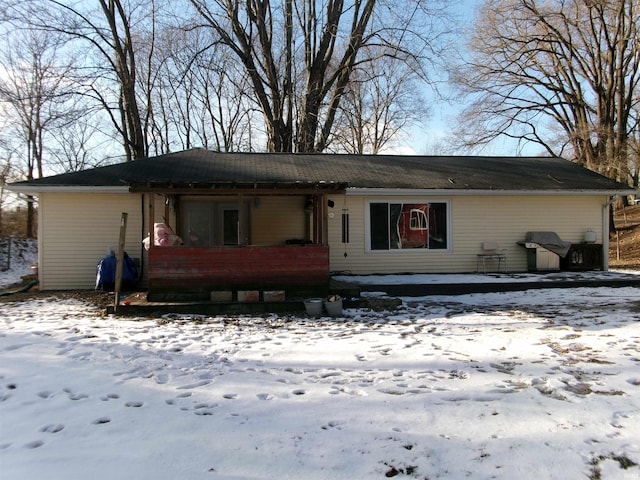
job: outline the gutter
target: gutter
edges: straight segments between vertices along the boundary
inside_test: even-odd
[[[635,190],[631,189],[617,190],[592,190],[588,189],[572,190],[557,189],[553,190],[516,190],[466,189],[422,189],[347,187],[345,191],[345,195],[354,196],[453,196],[522,196],[591,196],[595,195],[616,196],[637,194]],[[10,184],[5,187],[13,192],[35,195],[42,193],[131,193],[130,186],[85,186],[33,185]],[[210,193],[217,193],[213,188]]]
[[[457,196],[550,196],[585,196],[604,195],[609,197],[623,195],[627,195],[635,193],[634,189],[616,190],[590,190],[586,189],[578,190],[498,190],[476,189],[469,190],[457,189],[415,189],[363,188],[351,187],[346,190],[345,194],[351,196],[373,196],[377,195],[384,196],[448,196],[452,197]]]
[[[36,195],[40,193],[129,193],[129,186],[67,186],[53,185],[49,186],[41,185],[30,185],[10,184],[5,187],[14,192],[32,195]]]

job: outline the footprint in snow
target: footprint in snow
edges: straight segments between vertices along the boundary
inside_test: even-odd
[[[175,399],[168,399],[164,402],[168,405],[175,405],[177,402],[177,400],[188,398],[192,396],[192,392],[184,392],[177,395],[176,395]]]
[[[199,416],[212,416],[213,414],[214,413],[208,410],[196,410],[194,413]]]
[[[108,417],[101,417],[91,422],[95,425],[101,425],[106,424],[111,422],[111,419]]]
[[[60,424],[50,424],[41,428],[40,431],[44,433],[57,433],[63,430],[64,429],[64,425]]]
[[[265,393],[261,393],[256,395],[258,399],[263,400],[271,400],[275,398],[272,394]]]
[[[199,404],[194,405],[194,414],[200,416],[211,416],[214,414],[213,413],[212,409],[218,406],[218,404],[214,404],[203,403]]]
[[[399,395],[405,395],[407,392],[400,390],[390,388],[387,388],[383,389],[379,389],[379,393],[380,392],[385,394],[401,396]]]
[[[99,398],[101,399],[99,400],[106,401],[118,399],[119,399],[119,395],[117,394],[110,393],[106,395]]]
[[[320,429],[327,430],[331,428],[335,428],[339,430],[343,429],[339,426],[343,423],[342,422],[336,421],[329,421],[326,425],[322,425]]]
[[[302,389],[296,389],[298,390],[293,390],[292,393],[293,395],[300,396],[306,394],[306,390]]]
[[[89,398],[89,396],[85,394],[79,393],[69,393],[69,399],[75,401],[76,401],[84,399]]]
[[[36,440],[25,444],[25,448],[31,449],[35,449],[40,447],[44,445],[45,442],[40,440]]]
[[[193,389],[200,387],[205,386],[213,382],[210,381],[212,380],[203,380],[198,382],[177,387],[178,390]]]
[[[155,382],[158,384],[165,384],[169,381],[169,377],[168,375],[163,373],[164,374],[159,374],[155,376]]]
[[[237,399],[238,398],[238,394],[233,393],[223,394],[223,398],[231,400]]]
[[[143,406],[143,402],[137,401],[130,401],[125,403],[125,407],[139,408]]]
[[[283,370],[290,373],[299,374],[303,374],[304,372],[304,370],[302,369],[290,367],[288,367]]]
[[[352,389],[344,386],[334,386],[329,392],[330,394],[334,394],[343,393],[355,396],[368,396],[367,392],[363,390]]]
[[[20,344],[10,345],[6,347],[5,346],[5,351],[12,351],[20,349],[30,345],[30,343],[23,343],[25,344]]]

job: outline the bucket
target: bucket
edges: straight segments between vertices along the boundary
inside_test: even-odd
[[[596,233],[592,230],[587,230],[585,233],[584,238],[584,242],[587,243],[595,243],[596,239]]]
[[[343,305],[342,298],[337,295],[333,295],[329,297],[324,301],[324,306],[326,310],[329,315],[334,316],[342,315]]]
[[[317,316],[321,315],[323,306],[323,300],[320,298],[310,298],[304,300],[304,304],[305,308],[307,314],[313,316]]]

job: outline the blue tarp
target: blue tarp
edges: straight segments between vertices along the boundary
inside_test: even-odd
[[[100,261],[97,267],[96,289],[111,290],[115,289],[115,280],[117,260],[116,255],[113,254],[106,257]],[[129,289],[134,287],[138,280],[138,275],[137,268],[133,260],[125,253],[122,272],[122,283],[121,285],[123,289]]]

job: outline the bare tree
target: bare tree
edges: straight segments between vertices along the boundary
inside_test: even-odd
[[[0,166],[0,236],[4,235],[3,226],[3,219],[5,208],[6,198],[5,191],[5,187],[9,180],[10,176],[10,172],[12,167],[11,162],[11,158],[9,158],[3,162]]]
[[[6,13],[25,30],[63,34],[69,41],[69,49],[77,53],[79,61],[66,77],[78,96],[93,102],[105,112],[123,146],[127,160],[148,156],[149,152],[160,153],[199,145],[225,151],[255,150],[256,139],[266,139],[268,151],[325,151],[335,139],[334,128],[346,90],[355,86],[353,70],[367,71],[367,63],[387,58],[409,65],[422,80],[428,79],[424,65],[442,55],[439,35],[446,34],[442,0],[403,0],[402,8],[388,0],[281,0],[276,4],[269,1],[205,0],[95,0],[91,2],[68,0],[6,0],[2,14]],[[379,112],[395,116],[378,118],[368,140],[376,152],[402,127],[400,109],[390,104]],[[58,160],[71,169],[84,165],[89,144],[83,141],[84,127],[78,126],[75,146],[58,141]],[[185,16],[194,14],[196,19],[174,21],[163,8],[170,5],[178,7]],[[377,94],[396,95],[391,83],[379,82]],[[80,155],[80,162],[69,162],[68,151]],[[370,72],[359,81],[371,81],[377,74]],[[195,6],[195,10],[186,13],[184,5]]]
[[[632,131],[637,128],[637,102],[640,85],[640,14],[635,0],[486,0],[474,29],[469,48],[474,56],[455,76],[456,81],[474,101],[462,117],[459,135],[468,146],[483,145],[501,136],[538,143],[551,154],[571,156],[577,163],[626,183],[629,179],[629,139]]]
[[[353,154],[377,154],[396,140],[408,127],[416,125],[428,115],[429,109],[421,98],[417,75],[406,61],[401,61],[382,55],[375,60],[367,63],[356,69],[346,90],[333,134],[330,149]]]
[[[640,191],[640,129],[637,125],[633,133],[633,137],[630,139],[629,146],[630,162],[629,160],[630,177],[631,175],[632,184],[636,189]]]
[[[201,123],[197,133],[204,147],[220,151],[254,151],[252,135],[252,129],[254,106],[253,101],[246,88],[248,80],[247,75],[237,68],[237,63],[224,52],[216,52],[219,54],[204,65],[199,61],[193,71],[194,81],[194,94],[202,108]],[[210,67],[216,65],[215,69]]]
[[[145,157],[147,153],[147,142],[146,129],[148,121],[148,111],[139,105],[144,98],[139,97],[137,41],[140,36],[138,29],[148,28],[153,29],[155,8],[155,2],[129,2],[125,0],[97,0],[93,2],[66,2],[62,0],[26,0],[12,4],[13,15],[20,18],[24,27],[43,32],[56,32],[74,41],[74,48],[84,56],[73,76],[76,83],[77,93],[94,100],[104,109],[121,139],[127,160]],[[147,36],[145,41],[152,41],[153,36]]]
[[[421,1],[390,5],[374,0],[327,0],[323,2],[312,0],[284,0],[275,4],[269,1],[216,0],[212,2],[201,0],[191,0],[204,26],[214,31],[219,43],[227,47],[246,69],[253,95],[263,116],[270,151],[320,152],[327,149],[339,107],[356,66],[372,60],[363,47],[377,45],[377,54],[400,58],[413,57],[417,59],[433,46],[428,42],[436,34],[416,19],[424,19],[426,6],[435,3]]]
[[[201,147],[221,151],[251,150],[249,131],[252,107],[250,98],[246,94],[246,77],[225,49],[207,47],[212,41],[206,31],[175,28],[164,28],[156,38],[154,53],[148,66],[155,76],[153,92],[149,96],[152,113],[151,124],[152,140],[149,147],[157,153],[166,153],[177,146],[183,149]]]
[[[96,114],[92,115],[87,114],[77,119],[63,129],[57,129],[49,133],[48,151],[51,170],[58,172],[69,172],[78,171],[102,165],[108,161],[108,155],[104,154],[108,152],[114,140],[103,133],[100,116]]]
[[[45,156],[44,138],[48,133],[74,122],[81,114],[72,101],[73,91],[65,80],[70,65],[61,62],[59,52],[63,45],[61,40],[51,35],[43,35],[30,31],[20,31],[14,33],[4,44],[0,56],[0,101],[9,120],[4,126],[4,130],[10,130],[18,141],[8,142],[13,152],[24,152],[17,157],[21,159],[16,166],[22,170],[23,178],[32,179],[44,176]],[[35,213],[32,198],[27,198],[27,234],[29,238],[35,236]]]

